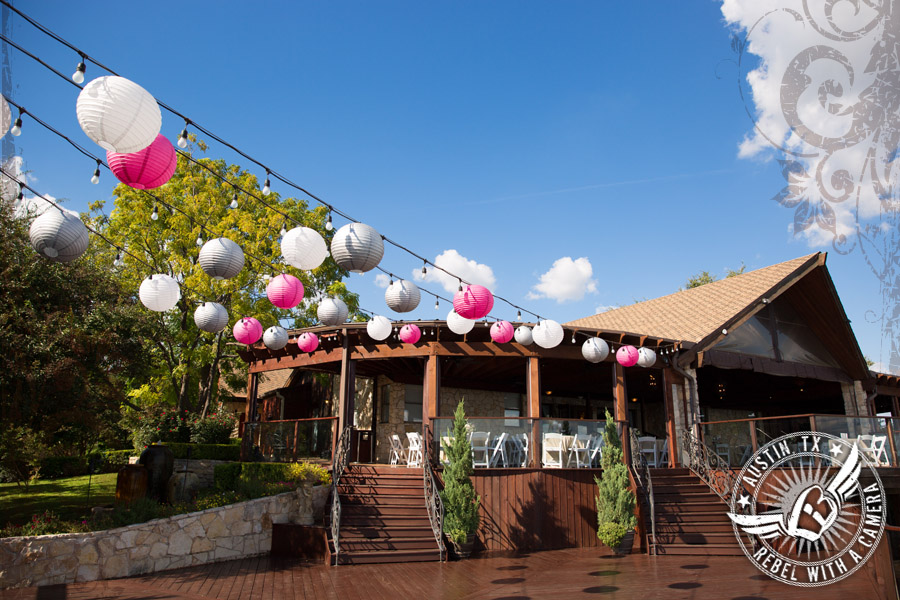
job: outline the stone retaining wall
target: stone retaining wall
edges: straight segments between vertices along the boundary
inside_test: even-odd
[[[296,493],[289,492],[278,495],[105,531],[87,533],[7,538],[0,539],[0,588],[39,586],[117,578],[253,556],[270,552],[273,523],[286,523],[296,519],[297,507]]]
[[[196,474],[200,482],[200,488],[213,488],[214,472],[215,465],[226,464],[233,461],[212,460],[202,459],[175,459],[173,472],[175,473],[186,470]],[[137,464],[139,456],[129,457],[129,464]]]

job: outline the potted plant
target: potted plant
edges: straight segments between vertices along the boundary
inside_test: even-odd
[[[325,468],[314,464],[305,462],[292,464],[290,468],[290,477],[297,482],[296,493],[298,504],[298,514],[295,522],[300,525],[313,525],[317,520],[322,521],[324,517],[324,510],[330,488],[326,486],[331,482],[331,476]]]
[[[636,526],[635,509],[635,497],[629,487],[627,468],[623,461],[621,441],[616,430],[616,425],[608,411],[606,411],[606,422],[603,433],[605,443],[601,457],[602,474],[600,478],[594,477],[598,487],[596,502],[598,518],[598,529],[597,534],[602,543],[610,548],[616,553],[624,553],[622,543],[626,536]]]
[[[445,452],[447,461],[443,473],[444,489],[441,493],[444,509],[443,530],[450,542],[457,557],[465,558],[470,555],[474,546],[475,534],[479,524],[479,514],[480,498],[476,495],[470,476],[473,471],[471,447],[467,434],[467,423],[464,410],[464,400],[456,407],[450,443]]]

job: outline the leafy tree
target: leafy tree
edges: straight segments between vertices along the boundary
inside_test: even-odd
[[[606,422],[603,434],[605,443],[601,456],[602,479],[595,477],[599,495],[595,498],[598,517],[598,536],[605,545],[614,549],[620,544],[627,531],[637,525],[634,513],[636,503],[634,494],[630,490],[626,465],[624,464],[621,442],[616,429],[616,425],[610,413],[606,410]]]
[[[464,410],[464,400],[457,405],[454,416],[452,438],[450,445],[446,448],[447,462],[443,473],[444,489],[441,494],[445,512],[443,525],[444,531],[450,540],[457,544],[465,542],[468,535],[474,534],[478,527],[480,499],[476,494],[470,478],[473,468],[471,448],[466,429],[467,422]]]
[[[681,289],[692,289],[718,280],[717,276],[713,275],[708,271],[701,271],[701,272],[690,277]],[[744,273],[746,269],[746,265],[742,263],[741,267],[736,270],[730,269],[726,269],[726,279],[740,275]]]
[[[148,357],[142,340],[155,336],[155,325],[145,312],[134,305],[132,293],[124,293],[113,274],[98,239],[93,238],[84,256],[68,264],[53,263],[34,252],[28,240],[29,219],[15,219],[9,205],[3,202],[0,209],[0,276],[4,282],[0,289],[0,410],[5,427],[0,428],[0,436],[11,439],[13,434],[8,425],[14,424],[28,431],[18,433],[20,439],[30,439],[28,432],[33,432],[57,454],[84,453],[105,435],[111,445],[115,445],[117,433],[110,424],[117,422],[120,404],[127,400],[122,390],[145,376]]]
[[[314,271],[302,271],[281,264],[279,230],[301,225],[319,230],[329,240],[331,234],[325,230],[326,208],[309,209],[305,201],[293,198],[281,198],[274,192],[264,198],[267,204],[276,206],[290,220],[251,196],[238,194],[236,210],[229,208],[236,192],[217,175],[262,198],[255,175],[223,161],[196,157],[196,163],[179,156],[179,165],[171,181],[151,193],[178,210],[171,211],[146,192],[119,185],[114,191],[114,208],[108,216],[103,213],[103,202],[93,204],[94,222],[111,240],[151,265],[153,273],[167,273],[181,282],[181,298],[174,309],[165,313],[149,313],[162,333],[150,340],[152,375],[144,384],[132,390],[131,395],[143,406],[161,403],[177,406],[179,412],[199,410],[204,415],[215,403],[221,374],[233,389],[246,384],[246,366],[228,349],[232,325],[243,316],[254,316],[267,328],[280,323],[297,328],[315,324],[316,298],[325,294],[341,296],[355,315],[358,297],[348,292],[341,279],[347,275],[330,257]],[[235,278],[216,282],[197,265],[200,243],[215,237],[226,237],[238,243],[245,252],[245,266]],[[274,271],[291,273],[302,281],[306,289],[305,301],[295,310],[276,309],[266,298],[265,288],[274,266]],[[206,300],[223,304],[230,314],[229,325],[217,335],[198,330],[192,317],[197,305]],[[152,274],[147,266],[126,255],[118,276],[124,287],[136,294],[143,279]],[[155,221],[150,218],[155,206],[159,217]],[[205,152],[205,145],[198,141],[195,148]]]

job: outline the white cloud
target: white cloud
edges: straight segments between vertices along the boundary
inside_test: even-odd
[[[600,305],[596,307],[595,308],[595,314],[598,314],[606,312],[618,308],[617,306],[609,305]]]
[[[530,299],[536,299],[547,298],[561,302],[582,300],[586,293],[597,293],[597,280],[592,278],[592,267],[588,258],[582,257],[574,260],[570,257],[562,257],[554,262],[550,270],[540,276],[540,282],[534,286],[527,296]]]
[[[458,253],[455,249],[448,249],[436,257],[432,263],[471,283],[481,285],[494,292],[496,291],[496,279],[491,267],[466,258]],[[412,271],[413,277],[416,281],[437,282],[449,293],[455,293],[458,289],[459,282],[457,278],[433,267],[429,267],[425,276],[421,272],[421,268]]]
[[[389,286],[390,282],[390,277],[386,274],[382,273],[378,273],[375,278],[374,282],[376,286],[385,289]]]

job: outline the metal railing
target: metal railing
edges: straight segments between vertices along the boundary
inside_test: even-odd
[[[699,477],[724,501],[731,507],[734,492],[738,484],[738,480],[728,461],[710,448],[697,438],[691,430],[685,430],[682,442],[686,467]]]
[[[332,460],[332,443],[337,425],[337,417],[254,422],[245,424],[244,437],[252,454],[246,459],[268,462],[295,462],[299,459],[306,460]]]
[[[341,512],[341,505],[338,488],[341,476],[349,463],[349,449],[353,426],[348,426],[342,431],[334,457],[332,469],[332,496],[331,519],[331,530],[335,553],[335,565],[339,565],[339,559],[340,547],[339,543]]]
[[[647,499],[649,507],[651,527],[650,537],[648,547],[651,548],[656,544],[656,530],[655,503],[652,479],[648,463],[641,450],[636,431],[634,428],[629,428],[629,433],[631,452],[631,465],[636,481]]]
[[[440,553],[441,561],[446,559],[446,549],[443,539],[443,528],[444,508],[437,485],[432,466],[434,458],[434,451],[432,439],[427,426],[424,437],[425,451],[425,458],[423,462],[423,477],[424,493],[430,522]]]

